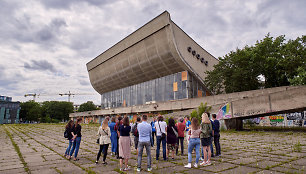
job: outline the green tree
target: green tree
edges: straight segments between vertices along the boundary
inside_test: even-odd
[[[32,101],[22,102],[20,105],[21,108],[20,113],[20,118],[24,121],[39,121],[41,117],[41,108],[40,104],[36,102],[31,100]]]
[[[218,94],[225,92],[227,93],[244,91],[258,89],[262,87],[267,88],[281,86],[291,85],[289,79],[292,79],[298,75],[298,67],[306,68],[306,36],[299,37],[294,40],[289,40],[286,44],[284,35],[275,38],[271,37],[269,33],[263,40],[257,41],[254,46],[246,46],[241,49],[236,48],[236,51],[232,51],[222,58],[219,58],[219,63],[214,66],[214,70],[207,72],[208,76],[205,80],[206,85],[213,93]],[[264,82],[260,84],[259,77],[263,76]]]
[[[78,110],[78,112],[82,112],[87,111],[97,110],[98,109],[92,101],[88,101],[85,103],[81,104]]]
[[[69,113],[72,113],[73,111],[73,105],[71,102],[59,101],[46,101],[42,103],[42,110],[43,115],[42,122],[54,122],[65,121],[69,119]]]
[[[298,71],[298,72],[297,76],[295,76],[291,79],[289,79],[289,82],[293,85],[306,85],[306,68],[299,67],[297,71]]]
[[[211,106],[208,107],[206,102],[205,104],[201,103],[197,110],[193,110],[190,115],[191,119],[192,118],[194,117],[198,119],[198,120],[200,124],[202,119],[202,114],[205,112],[210,112],[211,108]]]

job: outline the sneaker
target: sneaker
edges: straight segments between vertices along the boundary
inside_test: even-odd
[[[188,163],[188,164],[183,167],[187,168],[191,168],[191,163]]]
[[[141,170],[141,168],[137,168],[137,172],[140,172]]]
[[[206,162],[206,166],[208,166],[212,164],[210,163],[212,162],[208,161]]]
[[[147,170],[148,172],[152,171],[152,168],[148,168]]]
[[[200,163],[200,166],[205,166],[206,164],[206,162],[204,161]]]
[[[201,157],[198,159],[201,161],[205,160]]]
[[[196,163],[194,163],[194,167],[197,168],[198,168],[198,164]]]
[[[96,164],[98,164],[98,161],[95,161]]]

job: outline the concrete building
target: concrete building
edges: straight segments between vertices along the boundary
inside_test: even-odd
[[[101,109],[107,108],[126,107],[173,100],[194,98],[211,95],[210,91],[205,86],[203,81],[206,76],[206,70],[213,70],[213,65],[217,64],[218,60],[210,54],[199,45],[171,20],[169,13],[166,11],[161,14],[116,44],[98,56],[94,59],[87,63],[87,67],[91,84],[97,92],[101,94]]]
[[[0,124],[17,123],[19,123],[19,118],[20,106],[20,102],[13,102],[11,97],[4,96],[0,96]]]

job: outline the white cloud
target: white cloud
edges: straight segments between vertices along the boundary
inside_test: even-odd
[[[287,39],[293,39],[304,34],[306,30],[306,13],[304,9],[306,2],[302,0],[259,0],[245,1],[241,0],[223,1],[210,0],[206,1],[193,0],[189,1],[181,0],[158,1],[152,0],[145,1],[135,0],[128,1],[120,0],[115,1],[85,0],[43,0],[39,1],[33,0],[22,1],[12,0],[0,1],[0,63],[0,87],[1,95],[12,96],[14,100],[29,100],[22,96],[27,93],[43,94],[36,101],[53,100],[67,100],[67,96],[62,97],[56,94],[70,92],[79,94],[92,93],[96,95],[77,95],[70,99],[78,105],[91,99],[95,104],[100,104],[100,95],[90,86],[86,64],[88,62],[165,10],[170,12],[172,20],[176,23],[188,34],[205,49],[216,57],[223,56],[230,51],[246,45],[253,45],[256,41],[262,39],[269,31],[272,36],[285,35]]]

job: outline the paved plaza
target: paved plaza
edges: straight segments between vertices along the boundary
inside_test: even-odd
[[[119,160],[108,155],[107,159],[108,165],[98,164],[94,164],[99,147],[96,143],[98,125],[82,125],[82,138],[81,145],[78,157],[79,161],[68,160],[63,157],[64,152],[68,145],[68,141],[63,136],[64,128],[63,124],[22,124],[18,125],[0,125],[0,173],[30,173],[34,174],[61,173],[120,173],[119,168]],[[155,145],[152,149],[153,165],[153,169],[151,173],[194,173],[198,174],[203,173],[302,173],[306,173],[306,134],[293,132],[245,132],[226,131],[221,133],[221,139],[222,157],[212,158],[212,165],[203,167],[188,169],[183,167],[187,162],[187,156],[176,156],[174,160],[164,161],[155,161]],[[133,168],[126,173],[136,173],[136,161],[137,157],[133,146],[132,157],[128,162]],[[146,156],[143,160],[141,173],[146,173]],[[185,152],[187,152],[187,146],[185,143]],[[193,163],[195,159],[195,154],[193,154]]]

